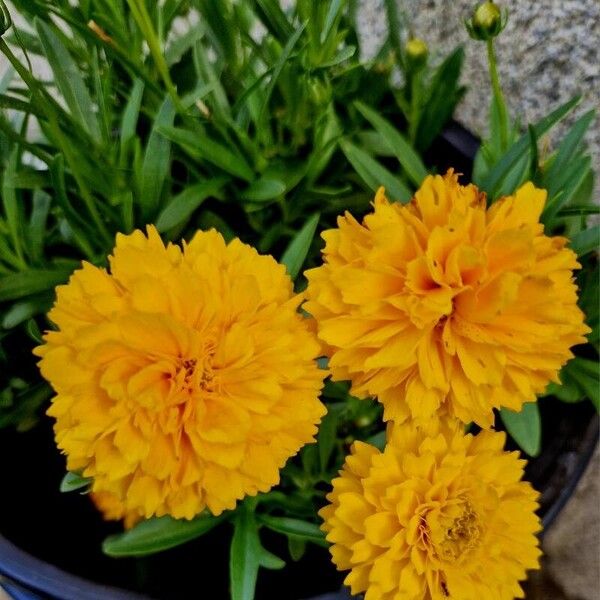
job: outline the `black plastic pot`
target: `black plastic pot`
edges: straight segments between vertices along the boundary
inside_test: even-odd
[[[49,420],[44,419],[41,425],[26,433],[3,431],[0,436],[0,462],[3,478],[0,501],[0,586],[15,600],[148,600],[149,596],[140,595],[131,589],[150,589],[153,597],[169,600],[203,597],[218,600],[227,596],[226,588],[228,563],[227,548],[231,531],[224,524],[198,540],[156,556],[143,559],[110,559],[100,552],[101,543],[105,536],[119,530],[120,525],[103,522],[87,498],[74,494],[62,494],[57,490],[64,471],[64,460],[55,449]],[[540,515],[547,530],[571,496],[595,449],[599,433],[598,417],[590,403],[567,404],[548,398],[540,402],[544,430],[543,449],[539,457],[530,461],[526,472],[527,478],[541,493]],[[343,575],[336,572],[325,549],[312,547],[300,562],[291,564],[282,572],[270,572],[259,577],[257,596],[258,600],[288,600],[311,597],[315,600],[350,600],[347,590],[339,591]],[[478,147],[478,140],[461,126],[451,123],[425,158],[441,172],[450,167],[470,178],[473,158]],[[271,537],[265,531],[264,542],[268,548],[285,557],[286,549],[278,536]]]

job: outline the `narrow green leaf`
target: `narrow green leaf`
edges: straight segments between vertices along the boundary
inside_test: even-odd
[[[23,211],[22,204],[17,200],[15,181],[19,157],[19,148],[15,147],[11,153],[5,167],[2,182],[2,202],[10,236],[11,241],[17,257],[22,266],[25,266],[22,247],[23,237],[22,227],[23,225]]]
[[[52,305],[53,299],[51,295],[44,295],[12,304],[2,318],[2,327],[5,329],[11,329],[19,325],[34,316],[48,311]]]
[[[254,0],[255,7],[264,25],[275,37],[281,41],[289,40],[293,32],[293,28],[281,7],[279,0]]]
[[[427,175],[427,170],[419,156],[402,134],[386,120],[380,116],[377,112],[361,102],[355,102],[356,107],[382,137],[394,154],[409,177],[416,186],[419,187]]]
[[[535,402],[524,403],[522,410],[519,413],[503,408],[499,411],[503,422],[508,432],[522,450],[532,457],[538,456],[541,449],[541,421],[538,404]]]
[[[249,182],[254,181],[254,173],[248,164],[240,155],[233,152],[227,147],[213,140],[207,136],[192,132],[181,128],[171,127],[162,127],[158,129],[163,135],[186,150],[193,158],[202,159],[215,165],[224,171]]]
[[[46,223],[51,204],[52,199],[50,195],[40,189],[36,189],[33,194],[33,204],[28,231],[31,259],[36,262],[41,262],[44,254],[44,244],[46,236]]]
[[[482,181],[475,182],[492,198],[497,197],[497,190],[510,172],[519,161],[527,152],[529,148],[530,138],[530,134],[526,133],[521,136],[507,151],[502,157],[485,175]],[[538,139],[569,113],[580,102],[580,97],[575,97],[558,108],[545,117],[538,121],[533,127],[533,131]]]
[[[325,539],[325,535],[321,530],[317,524],[293,518],[285,517],[279,517],[268,515],[259,515],[259,522],[272,530],[285,535],[289,537],[293,537],[314,543],[318,545],[327,547],[329,544]]]
[[[216,195],[229,180],[225,177],[221,177],[199,183],[187,188],[177,195],[172,198],[159,215],[156,221],[156,226],[159,232],[164,232],[185,222],[200,205],[208,198]]]
[[[291,557],[294,562],[298,562],[304,556],[306,549],[306,541],[296,537],[288,537],[288,550]]]
[[[201,229],[206,230],[213,228],[219,232],[223,237],[226,243],[228,243],[237,236],[235,233],[227,223],[217,214],[211,211],[206,210],[201,213],[198,224]]]
[[[169,173],[171,164],[170,155],[171,146],[169,138],[163,135],[162,128],[172,125],[176,112],[175,107],[170,97],[166,97],[158,113],[149,137],[142,166],[141,177],[140,204],[142,212],[142,219],[146,222],[152,221],[159,206],[162,191]]]
[[[342,8],[344,4],[344,0],[331,0],[329,4],[323,27],[321,32],[320,39],[321,44],[325,44],[325,43],[329,36],[336,19]]]
[[[258,558],[257,545],[259,545],[256,520],[253,512],[243,503],[236,509],[234,524],[234,532],[230,549],[230,591],[232,600],[253,600],[258,572],[260,566]]]
[[[443,127],[451,117],[457,104],[464,94],[465,89],[459,86],[459,80],[464,58],[464,49],[460,46],[450,54],[442,63],[435,72],[428,90],[427,98],[422,110],[417,129],[415,145],[419,151],[423,152],[428,149]]]
[[[123,533],[107,537],[104,541],[102,547],[104,553],[114,557],[137,556],[144,556],[172,548],[201,536],[229,517],[226,513],[216,517],[208,513],[203,513],[191,520],[177,519],[167,516],[145,520],[141,522],[131,529]]]
[[[332,452],[335,446],[337,429],[339,419],[337,412],[331,411],[328,406],[328,412],[322,420],[319,426],[319,430],[317,436],[317,444],[321,469],[322,472],[325,472]]]
[[[343,152],[358,174],[372,191],[377,191],[379,187],[383,186],[390,197],[393,201],[408,202],[412,196],[410,190],[384,167],[369,155],[346,140],[342,140],[340,143]]]
[[[314,213],[306,222],[301,229],[290,242],[283,254],[280,261],[287,269],[288,273],[293,280],[298,276],[305,261],[312,243],[320,217],[320,213]]]
[[[241,192],[240,197],[245,200],[255,202],[264,202],[272,200],[282,195],[286,190],[286,184],[280,180],[263,177],[251,183],[245,190]]]
[[[140,108],[144,90],[144,82],[139,79],[135,80],[122,116],[121,124],[120,139],[122,147],[135,135]]]
[[[52,70],[55,82],[67,105],[72,116],[92,137],[95,141],[100,142],[100,130],[93,103],[79,68],[50,25],[46,22],[36,18],[34,23],[47,60]]]
[[[600,225],[595,225],[576,234],[570,241],[570,246],[580,257],[590,252],[600,250]]]
[[[548,170],[546,178],[549,195],[552,196],[560,188],[561,182],[565,180],[569,174],[569,167],[572,163],[572,159],[576,154],[584,139],[584,137],[595,117],[595,110],[590,110],[580,117],[576,121],[562,140],[559,146],[556,154]]]
[[[57,285],[66,283],[76,264],[71,267],[57,268],[44,270],[38,269],[31,269],[7,275],[0,277],[0,301],[14,300],[44,291],[53,289]]]
[[[60,492],[66,493],[87,488],[91,484],[92,480],[91,478],[82,477],[80,474],[72,472],[67,472],[63,478],[60,484]]]
[[[331,60],[324,62],[320,63],[314,70],[329,69],[342,63],[350,59],[356,54],[357,50],[357,46],[351,45],[353,46],[347,46],[341,49]]]
[[[286,62],[287,62],[295,46],[305,29],[306,23],[302,24],[288,40],[283,49],[273,69],[273,73],[268,84],[261,102],[261,105],[259,111],[259,119],[261,118],[266,108],[274,88]]]
[[[568,370],[569,376],[575,380],[577,384],[582,390],[587,398],[589,398],[596,408],[596,410],[600,410],[600,364],[598,361],[577,357],[568,363]]]

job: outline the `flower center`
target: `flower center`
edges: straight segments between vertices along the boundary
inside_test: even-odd
[[[208,392],[214,391],[215,387],[215,374],[212,363],[212,360],[216,350],[216,345],[214,339],[207,339],[202,346],[200,357],[196,358],[183,358],[179,360],[173,379],[179,384],[180,388],[191,393],[200,390]]]
[[[430,510],[421,515],[419,527],[419,536],[422,546],[428,549],[431,555],[441,562],[454,563],[459,561],[471,551],[479,545],[482,529],[479,517],[469,501],[465,499],[460,499],[455,502],[440,509]]]
[[[441,542],[436,545],[435,550],[440,559],[449,562],[456,562],[465,554],[477,546],[478,546],[481,534],[481,529],[478,516],[468,501],[465,501],[461,514],[453,519],[447,528],[444,537]]]

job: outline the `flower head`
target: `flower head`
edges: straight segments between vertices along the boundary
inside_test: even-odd
[[[356,442],[338,478],[333,480],[333,490],[327,497],[330,503],[320,511],[334,562],[339,570],[351,570],[345,581],[353,593],[366,592],[365,600],[479,600],[486,597],[504,600],[524,597],[519,581],[525,579],[527,569],[539,568],[540,551],[536,534],[541,528],[536,512],[538,495],[529,483],[521,481],[524,463],[515,452],[502,452],[506,434],[484,431],[476,436],[463,434],[455,419],[449,425],[435,419],[423,429],[411,424],[394,425],[383,453],[366,443]]]
[[[57,445],[67,456],[67,468],[93,478],[92,495],[108,518],[125,518],[128,523],[155,515],[191,518],[206,507],[215,514],[234,507],[237,499],[270,489],[279,479],[279,468],[304,444],[311,441],[325,409],[318,399],[323,377],[314,360],[320,348],[306,321],[296,310],[302,298],[295,296],[284,267],[236,239],[227,245],[217,231],[198,232],[189,244],[164,246],[156,230],[149,226],[147,237],[139,230],[128,236],[118,235],[114,254],[109,259],[111,272],[86,264],[72,276],[68,284],[57,289],[57,301],[49,316],[59,330],[46,333],[44,345],[37,348],[42,372],[57,393],[47,413],[56,418],[55,430]]]
[[[325,232],[324,266],[308,271],[307,310],[318,320],[318,336],[329,346],[330,366],[334,380],[352,380],[354,396],[376,395],[384,405],[384,418],[403,421],[411,417],[424,423],[439,411],[488,428],[493,422],[493,407],[505,406],[518,412],[524,402],[533,400],[552,381],[558,381],[558,370],[572,355],[569,348],[585,341],[586,328],[577,300],[572,270],[579,267],[575,253],[566,247],[566,238],[545,236],[539,219],[547,193],[527,183],[514,194],[486,208],[486,198],[474,185],[462,186],[451,171],[445,176],[429,176],[408,206],[388,202],[381,188],[374,201],[374,210],[360,225],[349,213],[338,219],[338,228]]]

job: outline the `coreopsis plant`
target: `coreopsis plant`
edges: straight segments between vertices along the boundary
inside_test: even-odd
[[[506,23],[506,14],[487,1],[468,24],[475,37],[487,43],[492,90],[489,130],[475,160],[473,175],[441,174],[423,158],[465,90],[459,83],[462,49],[443,57],[418,37],[395,0],[385,0],[391,30],[373,59],[362,58],[355,2],[298,0],[285,10],[277,0],[106,1],[12,0],[26,22],[12,27],[3,9],[0,49],[12,67],[0,81],[0,158],[2,209],[0,217],[0,426],[33,427],[46,411],[54,421],[56,444],[67,459],[62,491],[80,490],[106,519],[123,521],[124,531],[107,537],[101,549],[111,557],[144,557],[182,544],[212,530],[230,545],[230,596],[235,600],[252,600],[260,568],[279,569],[302,558],[309,544],[327,548],[352,589],[369,598],[430,600],[520,597],[526,570],[538,567],[538,494],[522,479],[524,464],[514,452],[504,452],[504,433],[464,434],[464,423],[502,427],[532,457],[540,451],[541,427],[536,397],[551,394],[569,402],[598,398],[597,228],[587,228],[594,174],[583,138],[594,113],[581,115],[552,154],[539,139],[578,104],[570,101],[524,131],[509,115],[497,74],[494,40]],[[32,55],[49,63],[50,80],[34,73],[29,65]],[[323,265],[319,233],[326,231]]]

